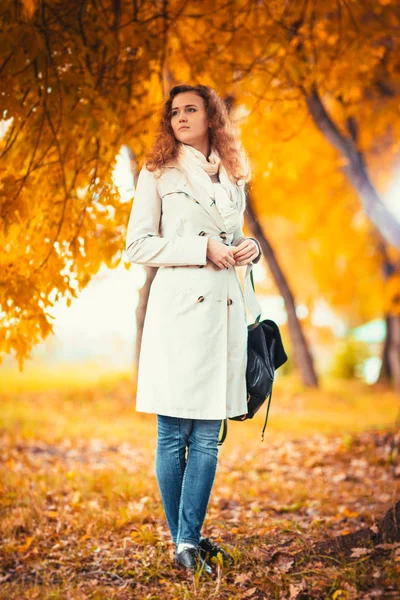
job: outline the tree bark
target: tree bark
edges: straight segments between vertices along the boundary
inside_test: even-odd
[[[338,151],[346,160],[344,170],[348,178],[358,195],[364,208],[366,214],[384,238],[395,247],[400,250],[400,223],[392,214],[383,202],[370,179],[363,155],[357,147],[354,128],[350,130],[351,137],[344,135],[330,117],[315,86],[309,94],[305,96],[309,112],[319,130],[324,136]],[[387,353],[387,361],[395,390],[400,392],[400,317],[396,315],[389,315],[389,321]],[[387,277],[391,276],[395,271],[390,268]],[[393,265],[385,265],[385,267],[393,267]]]
[[[145,281],[139,292],[139,299],[136,311],[136,326],[137,330],[135,346],[135,361],[136,367],[138,367],[144,322],[150,289],[151,284],[157,271],[157,267],[144,267],[146,276]],[[134,187],[136,187],[138,176],[136,157],[130,147],[126,146],[127,151],[130,164],[130,169],[132,174]],[[137,375],[137,368],[136,370],[136,377]]]
[[[358,194],[366,214],[387,241],[400,250],[400,223],[388,209],[381,199],[369,177],[362,153],[358,149],[353,138],[346,136],[340,131],[327,112],[315,86],[310,94],[306,95],[306,101],[309,112],[319,130],[347,161],[344,170],[350,182]]]
[[[397,501],[385,514],[377,523],[373,528],[364,528],[349,534],[335,537],[327,541],[317,544],[313,549],[313,553],[318,554],[334,554],[339,553],[350,554],[352,549],[356,547],[374,546],[384,543],[391,543],[400,541],[400,501]]]
[[[146,274],[145,282],[139,291],[139,300],[136,312],[136,322],[137,328],[135,354],[135,363],[138,367],[139,361],[143,329],[151,283],[152,283],[158,269],[157,267],[144,267]]]
[[[382,350],[381,367],[379,376],[378,383],[391,383],[391,372],[389,360],[390,333],[390,316],[386,314],[385,318],[386,328],[386,332],[383,349]]]
[[[248,194],[246,212],[247,222],[253,236],[258,239],[263,253],[279,291],[284,301],[288,319],[289,333],[292,344],[295,362],[298,368],[303,382],[306,386],[313,387],[318,387],[318,379],[314,367],[313,358],[296,313],[294,298],[286,278],[278,262],[272,247],[257,220],[252,204],[251,194]]]
[[[400,315],[393,315],[389,317],[389,322],[390,340],[388,348],[388,361],[394,388],[400,394]]]

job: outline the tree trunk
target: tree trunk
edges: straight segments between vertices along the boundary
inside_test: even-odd
[[[392,376],[393,385],[396,392],[400,393],[400,315],[393,315],[389,317],[389,332],[390,330],[388,349],[388,360],[390,372]]]
[[[400,501],[397,501],[376,524],[374,528],[364,528],[352,533],[335,537],[327,541],[319,543],[313,548],[313,553],[318,554],[332,554],[339,553],[350,554],[352,549],[357,547],[374,546],[380,544],[400,542]]]
[[[137,330],[135,346],[135,361],[136,367],[138,367],[142,337],[145,316],[146,312],[149,293],[151,284],[157,271],[157,267],[144,267],[146,275],[145,281],[139,292],[139,300],[136,312],[136,326]],[[134,187],[136,188],[138,176],[136,157],[130,147],[126,146],[127,151],[130,164],[130,168],[133,178]]]
[[[136,337],[135,360],[136,366],[139,364],[139,360],[143,328],[150,288],[152,282],[158,269],[157,267],[144,267],[146,274],[145,284],[139,289],[139,300],[136,312],[136,316],[137,332]]]
[[[291,569],[297,568],[301,563],[304,567],[304,561],[308,562],[311,559],[316,556],[320,559],[326,557],[339,555],[344,558],[351,558],[353,553],[353,549],[362,548],[370,549],[370,558],[372,558],[375,548],[379,549],[379,545],[392,544],[400,541],[400,500],[392,505],[378,522],[371,527],[365,527],[349,534],[336,536],[327,540],[318,543],[311,548],[291,555],[294,560]],[[357,560],[357,555],[353,557]]]
[[[386,314],[385,318],[386,328],[386,332],[382,354],[380,374],[379,373],[378,383],[391,383],[391,372],[389,360],[390,331],[390,316]]]
[[[259,240],[264,255],[279,291],[284,300],[286,310],[288,317],[289,334],[291,339],[295,362],[300,372],[301,377],[304,384],[311,387],[318,387],[318,381],[313,362],[313,358],[304,335],[298,318],[296,314],[294,299],[287,280],[279,264],[272,248],[256,218],[252,204],[252,200],[250,194],[247,195],[247,206],[246,213],[248,225],[254,237]]]
[[[367,215],[377,228],[380,233],[387,241],[400,250],[400,222],[396,219],[383,202],[370,179],[362,153],[358,149],[356,144],[357,134],[356,128],[353,126],[350,133],[351,137],[345,136],[339,129],[328,114],[315,86],[311,93],[306,96],[306,101],[310,114],[318,128],[326,138],[346,160],[344,171],[359,197]],[[388,318],[389,327],[386,351],[388,370],[391,374],[395,390],[400,392],[400,316],[393,315]],[[395,273],[397,269],[390,269],[387,275],[388,278]],[[394,265],[384,265],[390,267]]]
[[[339,152],[346,160],[347,164],[343,168],[350,182],[358,194],[366,214],[387,241],[400,250],[400,223],[388,209],[381,199],[369,177],[362,153],[358,150],[355,140],[356,135],[353,130],[352,137],[345,136],[337,127],[326,110],[315,86],[311,93],[305,96],[309,112],[316,125],[323,135]]]

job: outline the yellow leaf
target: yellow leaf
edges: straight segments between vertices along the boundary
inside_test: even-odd
[[[349,518],[357,518],[359,515],[360,514],[356,511],[351,511],[349,508],[345,507],[342,511],[342,515]]]
[[[340,589],[338,590],[336,590],[332,596],[332,600],[344,600],[348,598],[348,592],[344,590]]]
[[[22,554],[26,552],[30,547],[32,543],[34,538],[32,537],[27,537],[24,544],[16,547],[17,551]]]
[[[81,494],[79,490],[77,490],[74,494],[74,495],[70,503],[72,505],[76,505],[80,503],[81,499]]]

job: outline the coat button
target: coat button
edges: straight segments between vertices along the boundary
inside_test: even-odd
[[[227,240],[227,236],[226,232],[222,231],[223,232],[219,232],[221,233],[219,234],[221,238],[225,240],[226,238]]]
[[[196,301],[201,302],[204,300],[204,296],[199,296],[198,300]]]
[[[228,306],[232,304],[233,303],[232,299],[228,298],[227,303]]]
[[[206,232],[203,231],[199,232],[200,237],[201,236],[204,236],[206,234],[204,233]]]

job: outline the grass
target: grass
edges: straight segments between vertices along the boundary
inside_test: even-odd
[[[49,391],[72,391],[86,388],[90,386],[105,386],[121,380],[130,378],[135,375],[119,369],[113,369],[107,364],[97,361],[76,362],[70,363],[66,362],[54,365],[43,363],[37,360],[31,360],[25,364],[23,371],[18,370],[18,365],[0,366],[0,393],[19,393]]]
[[[155,416],[135,412],[135,387],[132,374],[106,371],[100,366],[91,367],[90,363],[70,371],[66,368],[49,370],[39,365],[21,374],[15,369],[0,371],[0,393],[3,397],[0,426],[29,438],[37,436],[57,440],[67,437],[99,438],[106,441],[131,440],[133,436],[142,440],[155,434]],[[398,416],[400,404],[397,396],[390,390],[380,386],[370,387],[356,381],[323,380],[320,390],[305,389],[294,376],[276,380],[266,434],[266,440],[272,436],[300,436],[314,434],[352,433],[371,428],[384,428],[394,424]],[[229,422],[229,432],[226,444],[230,444],[229,438],[259,441],[266,410],[262,408],[253,420],[245,423]]]

